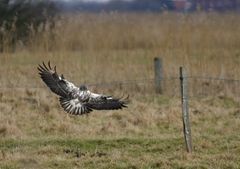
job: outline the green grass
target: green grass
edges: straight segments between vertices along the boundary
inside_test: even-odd
[[[132,138],[110,139],[93,139],[61,138],[51,138],[24,140],[15,140],[11,139],[1,140],[0,144],[1,154],[1,158],[0,167],[3,168],[54,168],[76,168],[80,167],[87,168],[167,168],[236,168],[240,165],[239,161],[240,159],[237,139],[240,139],[238,136],[230,136],[233,138],[228,138],[221,136],[216,139],[212,137],[208,138],[202,137],[194,138],[194,151],[192,155],[185,153],[182,137],[176,138]],[[204,139],[205,143],[201,143]]]

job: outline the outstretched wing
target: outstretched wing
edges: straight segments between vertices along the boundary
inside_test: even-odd
[[[65,98],[61,97],[60,98],[59,100],[61,105],[66,112],[73,115],[81,115],[91,112],[92,110],[91,108],[85,105],[85,103],[81,103],[78,98],[73,99],[69,98]]]
[[[59,76],[57,73],[56,69],[56,65],[52,70],[51,64],[50,66],[50,61],[49,61],[47,66],[43,61],[42,65],[39,65],[38,68],[40,76],[45,83],[51,90],[53,92],[60,96],[65,97],[69,97],[69,93],[73,90],[78,88],[73,84],[64,79],[63,75]]]
[[[128,103],[129,103],[128,96],[124,98],[114,98],[110,96],[99,95],[97,94],[91,93],[90,98],[86,105],[90,108],[92,109],[101,110],[115,110],[119,109],[126,108]]]

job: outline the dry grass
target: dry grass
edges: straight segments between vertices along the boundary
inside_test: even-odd
[[[182,65],[187,68],[189,73],[195,75],[207,75],[239,79],[240,44],[238,15],[232,14],[218,15],[220,14],[195,14],[191,15],[175,14],[116,14],[114,13],[97,15],[89,14],[83,14],[75,16],[64,16],[60,19],[56,20],[56,28],[50,32],[48,25],[44,26],[37,31],[32,31],[28,46],[17,45],[16,49],[17,53],[11,54],[7,53],[1,54],[2,62],[5,63],[25,64],[26,68],[22,72],[24,79],[26,71],[30,72],[33,65],[38,63],[43,60],[51,60],[60,67],[62,71],[69,73],[69,76],[77,76],[81,77],[81,81],[90,81],[97,78],[101,81],[121,79],[133,79],[145,77],[152,77],[152,59],[157,56],[163,57],[164,61],[165,69],[164,67],[165,76],[176,76],[179,66]],[[5,64],[1,71],[10,73],[13,78],[16,68],[12,70],[9,64]],[[81,76],[88,71],[89,78]],[[89,69],[89,64],[93,64],[96,66]],[[76,67],[81,70],[76,75]],[[113,69],[122,71],[115,71],[112,76]],[[19,65],[17,69],[21,69]],[[35,75],[35,71],[31,76]],[[99,76],[98,72],[102,72]],[[63,67],[65,64],[69,65]]]
[[[50,31],[46,26],[32,32],[28,46],[17,45],[15,53],[9,52],[10,46],[6,46],[4,52],[0,54],[1,62],[0,73],[0,168],[144,168],[239,168],[239,140],[240,114],[238,98],[221,95],[221,83],[209,87],[217,93],[216,97],[208,97],[200,99],[194,98],[190,103],[191,118],[193,135],[194,152],[191,156],[185,153],[182,135],[182,127],[180,101],[177,97],[164,96],[154,94],[151,82],[140,86],[130,85],[117,86],[117,90],[110,86],[90,87],[96,92],[106,92],[118,95],[126,92],[130,93],[131,101],[129,108],[122,111],[94,112],[88,116],[78,117],[69,116],[62,111],[55,96],[44,86],[37,74],[36,67],[42,60],[46,61],[51,60],[67,78],[77,84],[84,83],[94,83],[138,79],[153,78],[153,58],[160,55],[164,61],[164,74],[168,77],[178,75],[178,67],[183,64],[191,75],[207,75],[239,79],[240,71],[240,29],[239,16],[234,14],[195,14],[191,15],[175,14],[119,14],[113,13],[96,15],[92,14],[83,14],[75,16],[64,16],[56,21],[56,28]],[[178,80],[168,84],[168,91],[177,92]],[[191,90],[198,90],[197,86]]]
[[[239,141],[238,133],[240,125],[240,113],[237,104],[230,107],[226,106],[226,102],[218,101],[222,98],[209,98],[198,100],[192,100],[190,105],[191,119],[193,135],[194,152],[191,156],[185,153],[183,140],[180,102],[178,98],[170,98],[153,94],[137,95],[131,98],[132,102],[129,108],[123,111],[97,112],[93,112],[89,116],[77,117],[70,116],[64,113],[60,108],[56,98],[49,92],[44,89],[20,90],[13,91],[2,91],[3,95],[0,106],[1,110],[0,118],[1,120],[0,133],[1,137],[0,144],[0,168],[93,168],[97,167],[102,168],[181,168],[237,168],[239,165],[239,149],[238,145]]]

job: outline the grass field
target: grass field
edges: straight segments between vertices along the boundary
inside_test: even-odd
[[[155,94],[152,84],[147,82],[142,86],[124,85],[116,88],[109,86],[89,86],[93,91],[103,93],[118,95],[129,93],[131,101],[128,108],[121,111],[109,111],[93,112],[87,116],[75,117],[64,113],[59,104],[57,97],[46,88],[39,78],[36,67],[40,62],[50,60],[65,77],[76,84],[87,83],[95,83],[154,78],[153,57],[160,56],[164,59],[164,77],[178,76],[178,69],[182,64],[190,75],[222,77],[239,79],[240,75],[240,29],[239,16],[235,14],[206,14],[202,13],[189,15],[167,13],[163,14],[103,14],[98,15],[90,14],[84,14],[73,16],[63,16],[56,21],[56,29],[48,30],[48,25],[41,27],[36,31],[32,30],[28,45],[23,45],[19,42],[14,51],[8,42],[9,34],[5,38],[4,52],[0,54],[1,63],[0,70],[0,168],[117,168],[194,168],[198,169],[209,168],[240,168],[240,138],[239,134],[240,122],[240,110],[239,95],[233,96],[233,93],[218,93],[199,98],[195,97],[190,100],[190,108],[194,151],[191,155],[186,153],[183,139],[181,109],[181,102],[179,97]],[[177,80],[167,85],[167,91],[178,92],[175,88],[179,81]],[[200,88],[193,86],[193,90],[203,90],[200,82]],[[214,90],[219,86],[209,86]]]

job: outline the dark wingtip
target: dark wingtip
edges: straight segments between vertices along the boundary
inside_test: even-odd
[[[43,61],[43,65],[45,69],[49,71],[49,69]]]
[[[48,64],[49,68],[52,69],[51,66],[50,61],[49,59]]]
[[[43,71],[40,65],[39,64],[37,68],[41,73]]]
[[[56,73],[56,66],[54,66],[53,70],[51,64],[50,59],[47,63],[47,65],[43,60],[42,64],[38,64],[38,70],[41,71],[47,71],[54,70]]]
[[[127,108],[128,108],[128,107],[125,103],[121,105],[122,107]]]

